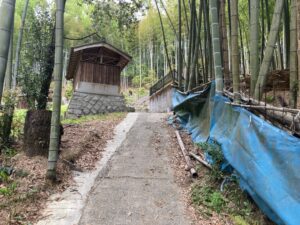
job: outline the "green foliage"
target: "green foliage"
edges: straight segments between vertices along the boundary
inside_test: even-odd
[[[27,21],[24,33],[24,46],[21,52],[21,62],[18,81],[26,98],[28,104],[31,109],[35,109],[41,98],[47,98],[45,91],[42,89],[47,89],[47,85],[44,84],[49,80],[48,76],[52,74],[51,66],[53,70],[53,60],[54,56],[51,47],[53,42],[54,26],[54,18],[52,14],[51,7],[42,3],[38,3],[35,5],[28,8]]]
[[[69,101],[72,97],[73,93],[73,84],[70,82],[68,82],[66,86],[65,92],[65,96]]]
[[[258,224],[260,224],[261,217],[262,213],[259,213],[258,208],[249,200],[247,195],[240,189],[238,183],[234,181],[224,187],[224,192],[219,192],[219,183],[216,183],[213,178],[209,177],[209,179],[204,182],[200,182],[196,184],[192,187],[191,194],[191,199],[193,204],[197,206],[201,206],[200,211],[205,215],[212,215],[212,212],[223,213],[230,215],[233,222],[237,225]]]
[[[220,213],[226,205],[226,201],[222,194],[220,192],[216,190],[212,187],[195,185],[196,186],[193,186],[191,195],[193,204],[198,205],[202,205],[216,212]]]
[[[231,217],[234,224],[235,225],[249,225],[249,223],[244,220],[241,216],[233,216]]]
[[[16,109],[14,112],[12,128],[12,137],[19,139],[23,133],[24,125],[27,112],[27,109]]]
[[[220,145],[219,145],[215,142],[210,143],[206,142],[202,143],[199,143],[196,145],[200,146],[198,147],[208,154],[211,158],[213,162],[212,167],[211,175],[214,179],[218,180],[223,178],[224,177],[224,173],[220,170],[221,166],[221,165],[224,161],[224,156]]]
[[[4,104],[2,109],[0,113],[0,131],[1,143],[2,147],[8,146],[11,132],[12,121],[13,119],[14,109],[16,102],[16,92],[9,91],[5,91],[2,98]]]
[[[98,120],[100,121],[112,119],[116,119],[123,118],[126,114],[127,113],[119,112],[115,112],[117,113],[101,114],[97,115],[93,115],[83,116],[78,118],[68,119],[62,120],[62,124],[79,124],[91,121]]]
[[[10,147],[4,146],[1,151],[1,154],[5,156],[6,157],[10,158],[16,155],[17,153],[16,149]]]
[[[7,183],[9,181],[9,177],[6,171],[4,170],[0,170],[0,182],[5,183]]]
[[[14,182],[10,184],[6,187],[0,187],[0,195],[9,196],[11,196],[15,191],[17,187],[17,184]]]

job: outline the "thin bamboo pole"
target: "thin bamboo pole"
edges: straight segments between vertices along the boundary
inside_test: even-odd
[[[48,162],[47,179],[52,180],[52,181],[56,180],[56,166],[58,158],[59,145],[60,135],[60,122],[61,100],[62,85],[63,63],[63,49],[64,41],[63,43],[64,31],[64,18],[65,0],[56,0],[56,27],[55,50],[55,57],[54,80],[54,85],[53,104],[53,108],[51,122],[51,128],[49,148]]]
[[[1,103],[3,91],[4,82],[6,70],[10,44],[11,38],[12,33],[11,32],[15,8],[15,0],[3,0],[1,4],[0,5],[0,13],[1,17],[0,22],[0,103]]]
[[[23,11],[22,15],[21,24],[19,32],[19,36],[18,37],[16,50],[15,57],[15,61],[13,73],[13,88],[15,89],[17,81],[18,71],[19,66],[20,62],[20,57],[21,47],[23,35],[24,28],[27,12],[28,8],[29,0],[26,0]]]
[[[225,86],[229,86],[230,75],[229,66],[229,62],[228,43],[227,33],[226,18],[226,11],[225,7],[226,3],[226,0],[221,0],[220,3],[220,20],[221,26],[222,44],[222,52],[223,66],[224,78],[224,82]]]
[[[214,70],[216,85],[216,92],[220,94],[223,90],[223,86],[222,65],[221,54],[220,41],[220,37],[219,26],[218,15],[217,0],[210,0],[209,3],[210,10],[211,16],[211,24],[212,38],[213,54]]]
[[[255,86],[259,71],[259,56],[258,58],[259,52],[259,5],[259,0],[251,0],[250,3],[251,7],[250,14],[250,34],[249,32],[250,40],[250,72],[251,78],[250,89],[250,93],[253,94],[254,92]]]
[[[239,101],[240,83],[240,70],[239,72],[240,64],[239,50],[238,29],[239,26],[238,21],[238,4],[237,0],[231,0],[231,28],[231,51],[232,67],[233,87],[234,99],[235,101]]]
[[[274,51],[275,45],[277,41],[280,24],[282,13],[284,2],[284,0],[277,0],[275,6],[270,33],[268,39],[267,46],[265,51],[265,55],[262,63],[255,88],[255,90],[254,95],[255,99],[259,99],[261,97],[260,94],[263,93],[267,77],[267,73],[269,69],[271,64]]]
[[[289,101],[290,107],[295,108],[297,108],[297,101],[298,77],[298,73],[297,69],[298,65],[297,60],[298,62],[297,53],[297,5],[296,0],[291,0],[291,9],[290,30],[290,50],[289,54],[290,54],[289,58],[290,76],[290,97]]]
[[[178,61],[177,65],[178,83],[179,88],[181,91],[182,83],[182,49],[182,27],[181,10],[181,0],[178,0]]]

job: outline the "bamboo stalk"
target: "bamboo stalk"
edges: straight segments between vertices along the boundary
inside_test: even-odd
[[[209,2],[211,17],[212,44],[213,48],[213,58],[214,70],[216,86],[216,92],[220,94],[223,90],[223,82],[222,63],[221,56],[220,37],[220,33],[218,17],[218,10],[217,6],[218,4],[217,0],[210,0]]]
[[[191,162],[191,160],[188,153],[185,148],[184,144],[181,138],[179,131],[176,130],[175,132],[177,137],[178,142],[180,146],[181,150],[186,162],[187,167],[193,177],[197,176],[197,174]]]
[[[58,157],[60,132],[60,119],[61,101],[62,85],[63,63],[63,48],[64,44],[63,40],[64,26],[64,18],[65,0],[56,0],[56,22],[55,55],[55,62],[54,79],[55,87],[54,85],[53,104],[53,108],[51,120],[51,128],[49,148],[48,162],[47,179],[54,181],[56,180],[56,169]]]
[[[258,55],[259,49],[259,0],[251,0],[250,2],[251,6],[250,15],[250,62],[250,69],[251,79],[250,89],[251,96],[254,92],[255,86],[257,78],[259,71],[259,59]]]
[[[24,28],[27,12],[28,8],[29,0],[26,0],[23,11],[22,15],[21,24],[19,32],[19,36],[18,37],[16,49],[15,56],[15,62],[13,72],[13,87],[15,90],[16,86],[16,83],[18,75],[18,70],[20,62],[20,57],[21,47],[23,35]]]
[[[275,7],[270,32],[268,38],[267,46],[265,52],[265,53],[262,64],[260,68],[259,74],[257,78],[254,94],[255,99],[261,100],[258,98],[261,98],[260,93],[262,93],[264,89],[266,83],[267,77],[267,73],[271,64],[272,59],[274,52],[275,47],[278,37],[282,13],[284,2],[284,0],[277,0],[275,4]]]
[[[245,108],[262,109],[276,111],[285,112],[289,112],[295,114],[296,114],[300,113],[300,110],[289,108],[281,107],[277,107],[261,105],[253,105],[241,104],[229,102],[226,102],[226,104],[234,106],[245,107]]]
[[[298,81],[297,83],[298,74],[297,67],[298,65],[297,60],[298,62],[297,53],[297,4],[296,0],[292,0],[291,2],[291,6],[290,33],[290,54],[289,58],[290,78],[290,93],[289,106],[295,108],[297,108],[297,101]]]
[[[239,102],[240,82],[240,62],[238,36],[238,29],[239,25],[238,20],[238,4],[237,0],[231,0],[231,24],[231,47],[232,73],[233,83],[234,101]]]
[[[13,19],[15,8],[15,0],[3,0],[1,4],[0,5],[0,13],[1,17],[0,22],[0,70],[0,102],[1,102],[3,90],[5,75],[6,70],[9,51],[10,42],[11,38],[11,31]]]
[[[204,160],[202,158],[191,152],[189,153],[190,155],[191,156],[201,163],[205,166],[210,169],[212,169],[212,166],[209,164]]]
[[[282,125],[284,125],[289,128],[288,130],[290,131],[290,127],[293,127],[295,133],[300,134],[300,123],[295,121],[295,114],[291,114],[290,112],[284,111],[278,111],[272,110],[272,112],[267,111],[263,108],[261,109],[256,109],[267,116],[272,119],[280,122],[282,127]],[[245,102],[250,102],[257,105],[266,106],[271,106],[263,102],[250,98],[246,98],[242,96],[241,95],[241,100]],[[224,94],[228,97],[232,99],[233,99],[233,94],[227,91],[224,91]]]

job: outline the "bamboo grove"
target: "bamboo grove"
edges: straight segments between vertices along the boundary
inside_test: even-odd
[[[299,84],[297,46],[297,0],[264,0],[260,1],[256,0],[213,0],[167,1],[155,0],[155,6],[160,22],[162,41],[157,44],[164,46],[164,71],[149,66],[157,72],[159,78],[162,74],[167,74],[170,69],[178,72],[178,87],[181,91],[188,92],[199,86],[215,79],[219,91],[226,90],[233,92],[237,102],[242,94],[258,99],[262,99],[268,85],[270,74],[279,73],[284,75],[289,84],[288,106],[296,109],[299,96],[298,88]],[[152,31],[151,37],[147,43],[141,43],[140,48],[145,45],[145,53],[149,52],[150,58],[160,57],[153,54],[156,48],[155,43],[157,34]],[[152,4],[147,16],[153,18]],[[276,80],[277,83],[283,82],[281,77]],[[153,20],[150,27],[155,26]],[[147,31],[144,27],[140,32]],[[140,27],[145,22],[141,20]]]
[[[123,80],[134,86],[148,88],[164,76],[171,73],[176,77],[177,87],[181,92],[190,92],[202,85],[215,80],[217,92],[229,91],[237,103],[244,95],[257,100],[266,100],[274,85],[278,88],[287,84],[288,95],[281,98],[288,101],[283,107],[299,108],[299,71],[298,42],[300,35],[300,3],[296,0],[153,0],[117,1],[101,0],[97,1],[87,0],[63,0],[49,1],[28,0],[24,1],[14,0],[0,0],[0,99],[4,108],[8,108],[7,119],[3,120],[7,122],[8,132],[4,135],[9,137],[11,122],[15,105],[3,101],[3,90],[21,90],[33,108],[46,109],[51,80],[54,87],[52,123],[49,163],[49,177],[54,177],[58,150],[61,95],[63,74],[66,68],[67,54],[71,46],[98,41],[103,39],[133,56],[133,63],[123,72]],[[54,80],[51,76],[54,71]]]

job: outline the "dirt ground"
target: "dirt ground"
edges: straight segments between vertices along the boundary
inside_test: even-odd
[[[186,165],[175,134],[175,128],[167,124],[167,115],[161,114],[140,113],[137,120],[127,135],[126,139],[111,160],[105,173],[99,174],[85,206],[81,217],[80,224],[84,225],[99,224],[99,220],[106,224],[153,224],[154,219],[157,225],[175,224],[204,225],[268,225],[273,224],[263,215],[255,204],[248,199],[236,186],[228,185],[227,192],[232,193],[233,188],[239,202],[234,202],[224,193],[226,204],[222,205],[222,210],[216,211],[204,204],[196,204],[192,196],[195,186],[206,187],[211,187],[215,193],[219,193],[221,182],[212,181],[210,170],[195,161],[193,163],[199,178],[192,178],[185,169]],[[60,193],[72,184],[72,170],[87,171],[93,170],[95,163],[99,160],[108,140],[112,139],[115,126],[121,121],[124,116],[102,120],[96,120],[79,124],[65,124],[61,147],[60,159],[58,163],[59,179],[58,185],[50,186],[45,181],[47,159],[40,157],[28,158],[21,152],[11,158],[1,158],[2,164],[12,166],[15,171],[5,185],[1,183],[0,188],[15,183],[15,188],[11,188],[11,192],[4,194],[0,194],[0,225],[13,224],[28,224],[41,219],[41,212],[48,197],[54,193]],[[187,150],[196,152],[200,149],[193,144],[189,135],[181,130],[181,136]],[[223,207],[230,210],[229,214]],[[244,220],[243,215],[247,215]]]
[[[58,180],[57,184],[53,185],[49,183],[45,180],[45,176],[47,168],[47,159],[43,157],[39,156],[31,158],[27,157],[21,150],[21,144],[15,146],[16,151],[13,157],[4,154],[0,155],[0,165],[13,168],[14,172],[9,176],[5,182],[0,182],[0,190],[3,190],[0,194],[0,225],[31,224],[39,219],[41,211],[45,207],[45,203],[50,195],[64,191],[72,182],[73,170],[81,170],[79,171],[92,170],[96,163],[101,157],[101,152],[103,151],[108,140],[112,139],[114,127],[125,117],[125,114],[117,117],[110,116],[104,120],[96,120],[79,124],[64,124],[64,134],[62,138],[61,147],[60,158],[58,162]]]
[[[191,218],[195,221],[194,225],[241,225],[252,225],[256,224],[263,225],[274,225],[259,209],[250,199],[251,205],[247,207],[250,208],[249,218],[252,222],[247,221],[238,215],[232,215],[226,212],[216,212],[207,208],[205,205],[195,205],[192,200],[191,194],[194,185],[200,185],[204,187],[210,186],[212,182],[211,177],[211,171],[206,167],[194,160],[192,162],[197,171],[198,177],[196,178],[192,178],[189,171],[184,170],[186,165],[175,133],[175,128],[169,125],[168,126],[165,121],[164,126],[168,129],[168,133],[171,138],[169,151],[170,151],[172,166],[174,171],[177,184],[182,188],[183,199],[186,205],[187,210]],[[188,133],[184,131],[179,131],[187,152],[196,152],[200,150],[192,141]],[[212,181],[216,191],[218,191],[221,185],[219,182]],[[231,207],[233,210],[238,207],[234,202],[229,202],[227,207]],[[242,201],[244,197],[242,192],[236,185],[235,188],[238,196],[243,196]]]

